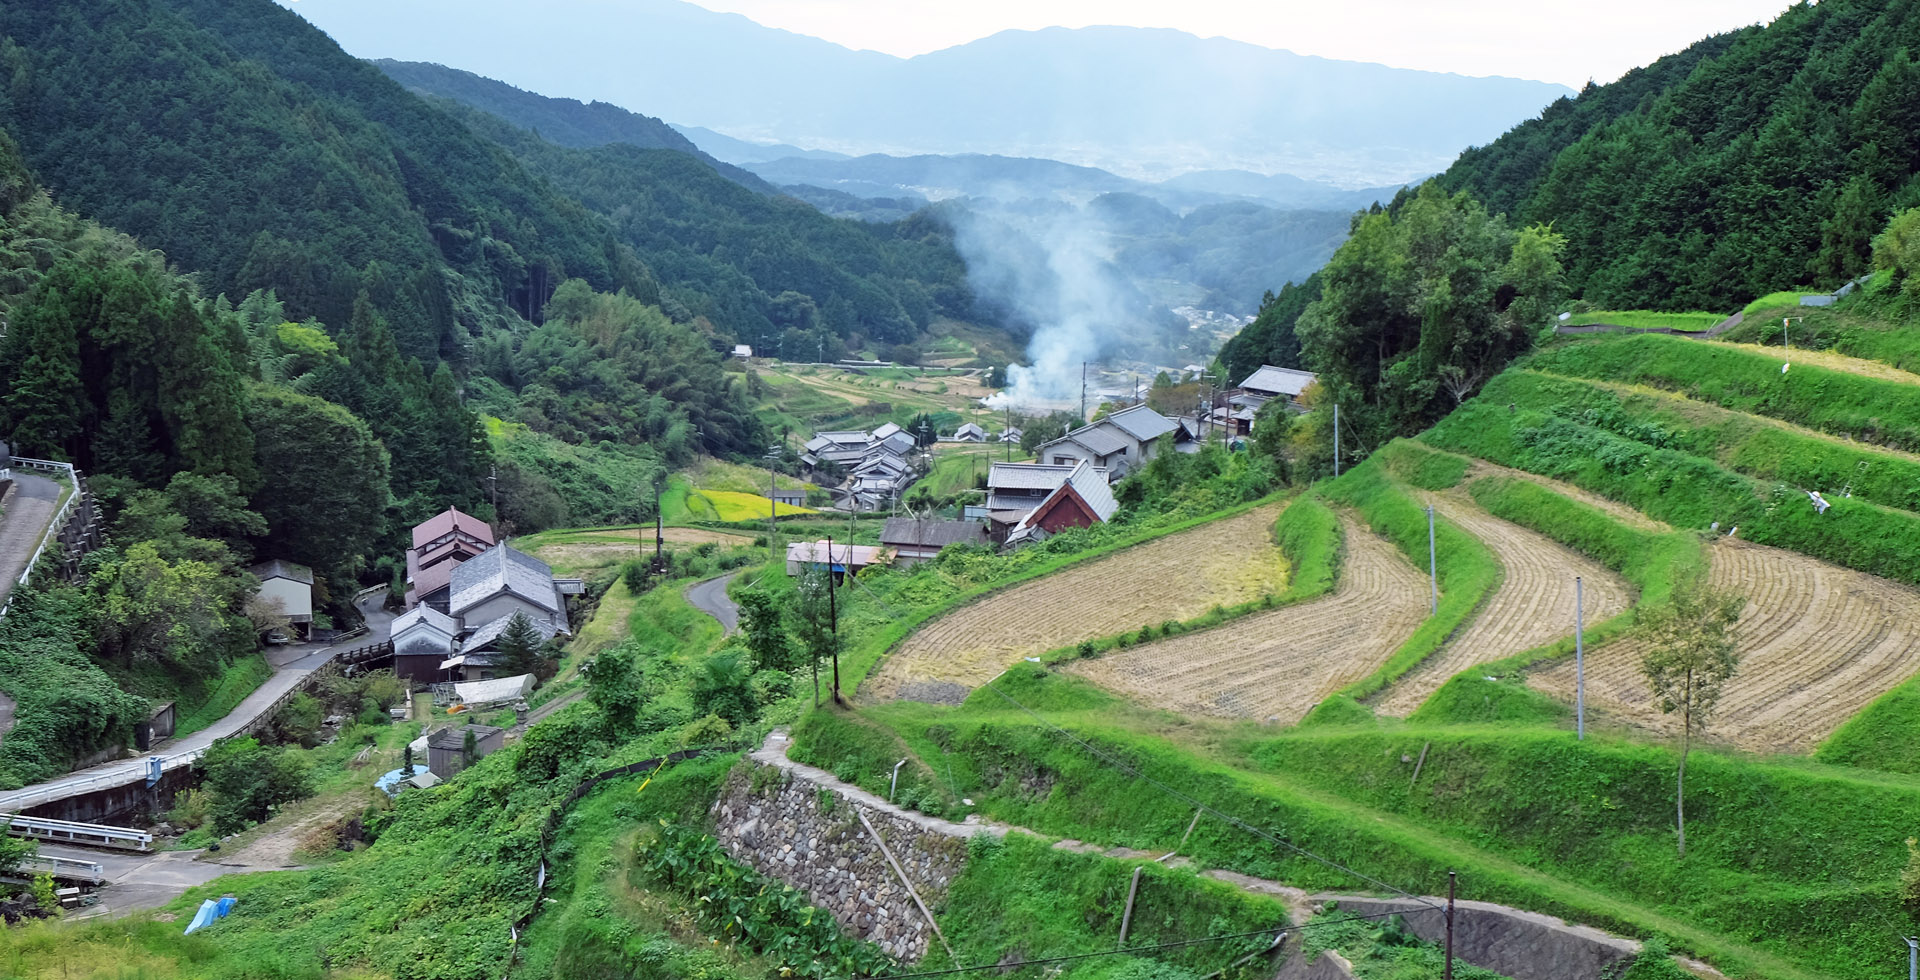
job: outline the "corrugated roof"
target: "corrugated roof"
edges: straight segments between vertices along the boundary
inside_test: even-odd
[[[788,545],[787,560],[807,564],[826,563],[830,557],[832,564],[846,565],[850,554],[854,567],[875,564],[888,556],[888,549],[882,548],[834,543],[829,551],[828,543],[824,540],[807,542],[795,542]]]
[[[1035,508],[1026,514],[1008,535],[1008,543],[1018,543],[1034,534],[1034,517],[1047,509],[1049,503],[1069,490],[1081,498],[1101,522],[1108,521],[1119,508],[1103,471],[1084,461],[1074,467],[1072,473],[1066,481]]]
[[[508,591],[551,613],[557,613],[562,609],[549,566],[531,556],[505,545],[496,545],[480,555],[454,567],[451,578],[450,612],[457,615],[498,593]]]
[[[428,543],[457,531],[468,534],[489,545],[495,544],[495,539],[490,527],[485,523],[452,507],[414,527],[412,534],[413,547],[417,549],[424,548]]]
[[[975,544],[986,542],[983,524],[973,521],[939,520],[923,520],[912,518],[890,518],[885,522],[880,539],[883,544],[896,547],[938,548],[957,543]]]
[[[497,727],[475,724],[446,728],[432,734],[429,738],[429,746],[434,748],[457,750],[464,748],[465,734],[470,731],[474,734],[476,742],[481,741],[494,735],[501,733],[505,730]]]
[[[1043,489],[1050,490],[1056,487],[1070,475],[1074,467],[1070,465],[995,462],[990,465],[988,480],[991,489]]]
[[[532,689],[536,679],[531,673],[511,677],[480,681],[456,683],[454,689],[456,696],[464,703],[470,705],[482,705],[514,700],[522,697]]]
[[[1251,390],[1297,396],[1316,380],[1316,375],[1309,372],[1263,364],[1259,369],[1240,383],[1238,387]]]
[[[1113,424],[1141,442],[1149,442],[1178,428],[1175,423],[1146,405],[1136,405],[1111,414],[1103,421]]]
[[[270,578],[283,578],[311,586],[314,581],[313,571],[306,566],[279,559],[274,559],[248,567],[249,572],[264,581]]]

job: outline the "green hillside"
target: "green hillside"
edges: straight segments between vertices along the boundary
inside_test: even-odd
[[[1920,104],[1913,93],[1920,90],[1920,8],[1871,0],[1832,0],[1790,6],[1772,23],[1719,35],[1549,108],[1488,145],[1468,150],[1437,181],[1450,190],[1464,190],[1519,221],[1549,221],[1568,239],[1567,272],[1571,291],[1600,307],[1735,311],[1754,297],[1800,283],[1831,287],[1868,270],[1869,241],[1894,210],[1920,205]]]

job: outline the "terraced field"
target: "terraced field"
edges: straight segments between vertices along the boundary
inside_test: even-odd
[[[1373,671],[1399,647],[1428,614],[1428,582],[1393,545],[1343,515],[1345,546],[1338,584],[1333,595],[1315,601],[1253,614],[1214,629],[1172,637],[1093,660],[1075,662],[1069,669],[1110,689],[1146,703],[1182,712],[1254,719],[1294,724],[1323,698]]]
[[[1750,600],[1735,630],[1741,660],[1708,727],[1709,736],[1752,751],[1806,753],[1867,703],[1920,670],[1920,592],[1792,552],[1721,538],[1712,549],[1710,580],[1716,587],[1738,589]],[[1586,703],[1629,724],[1677,735],[1678,719],[1660,712],[1639,669],[1644,646],[1628,637],[1587,652]],[[1575,665],[1563,661],[1533,675],[1528,684],[1555,697],[1572,701]]]
[[[1231,606],[1281,591],[1285,581],[1285,562],[1271,535],[1280,507],[1274,504],[1176,533],[993,594],[932,621],[910,635],[860,688],[861,701],[905,699],[954,703],[1023,657],[1146,626],[1195,617],[1216,605]]]
[[[1672,527],[1626,505],[1569,483],[1475,458],[1466,475],[1467,480],[1485,476],[1501,476],[1533,482],[1554,492],[1598,509],[1627,526],[1660,533],[1671,531]]]
[[[1441,514],[1474,535],[1492,551],[1505,570],[1504,581],[1464,631],[1389,688],[1374,706],[1384,714],[1407,716],[1453,675],[1473,666],[1521,653],[1573,633],[1576,599],[1575,576],[1584,578],[1584,613],[1589,624],[1626,610],[1632,599],[1632,588],[1611,570],[1539,534],[1490,515],[1459,490],[1443,494],[1428,493],[1420,495]]]

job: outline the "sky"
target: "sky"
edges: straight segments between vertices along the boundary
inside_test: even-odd
[[[1478,76],[1499,75],[1562,83],[1576,89],[1590,79],[1603,83],[1709,35],[1770,20],[1788,6],[1788,0],[1392,0],[714,0],[692,0],[707,9],[741,14],[764,25],[818,37],[852,48],[874,50],[905,57],[953,46],[1009,29],[1109,25],[1175,28],[1204,37],[1221,36],[1295,53]]]

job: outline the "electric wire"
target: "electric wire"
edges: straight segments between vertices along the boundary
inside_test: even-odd
[[[1305,849],[1236,817],[1218,810],[1152,777],[1044,718],[990,682],[988,688],[1042,725],[1071,740],[1105,762],[1169,795],[1248,833],[1330,868],[1340,871],[1364,882],[1436,910],[1442,907],[1424,898]]]

